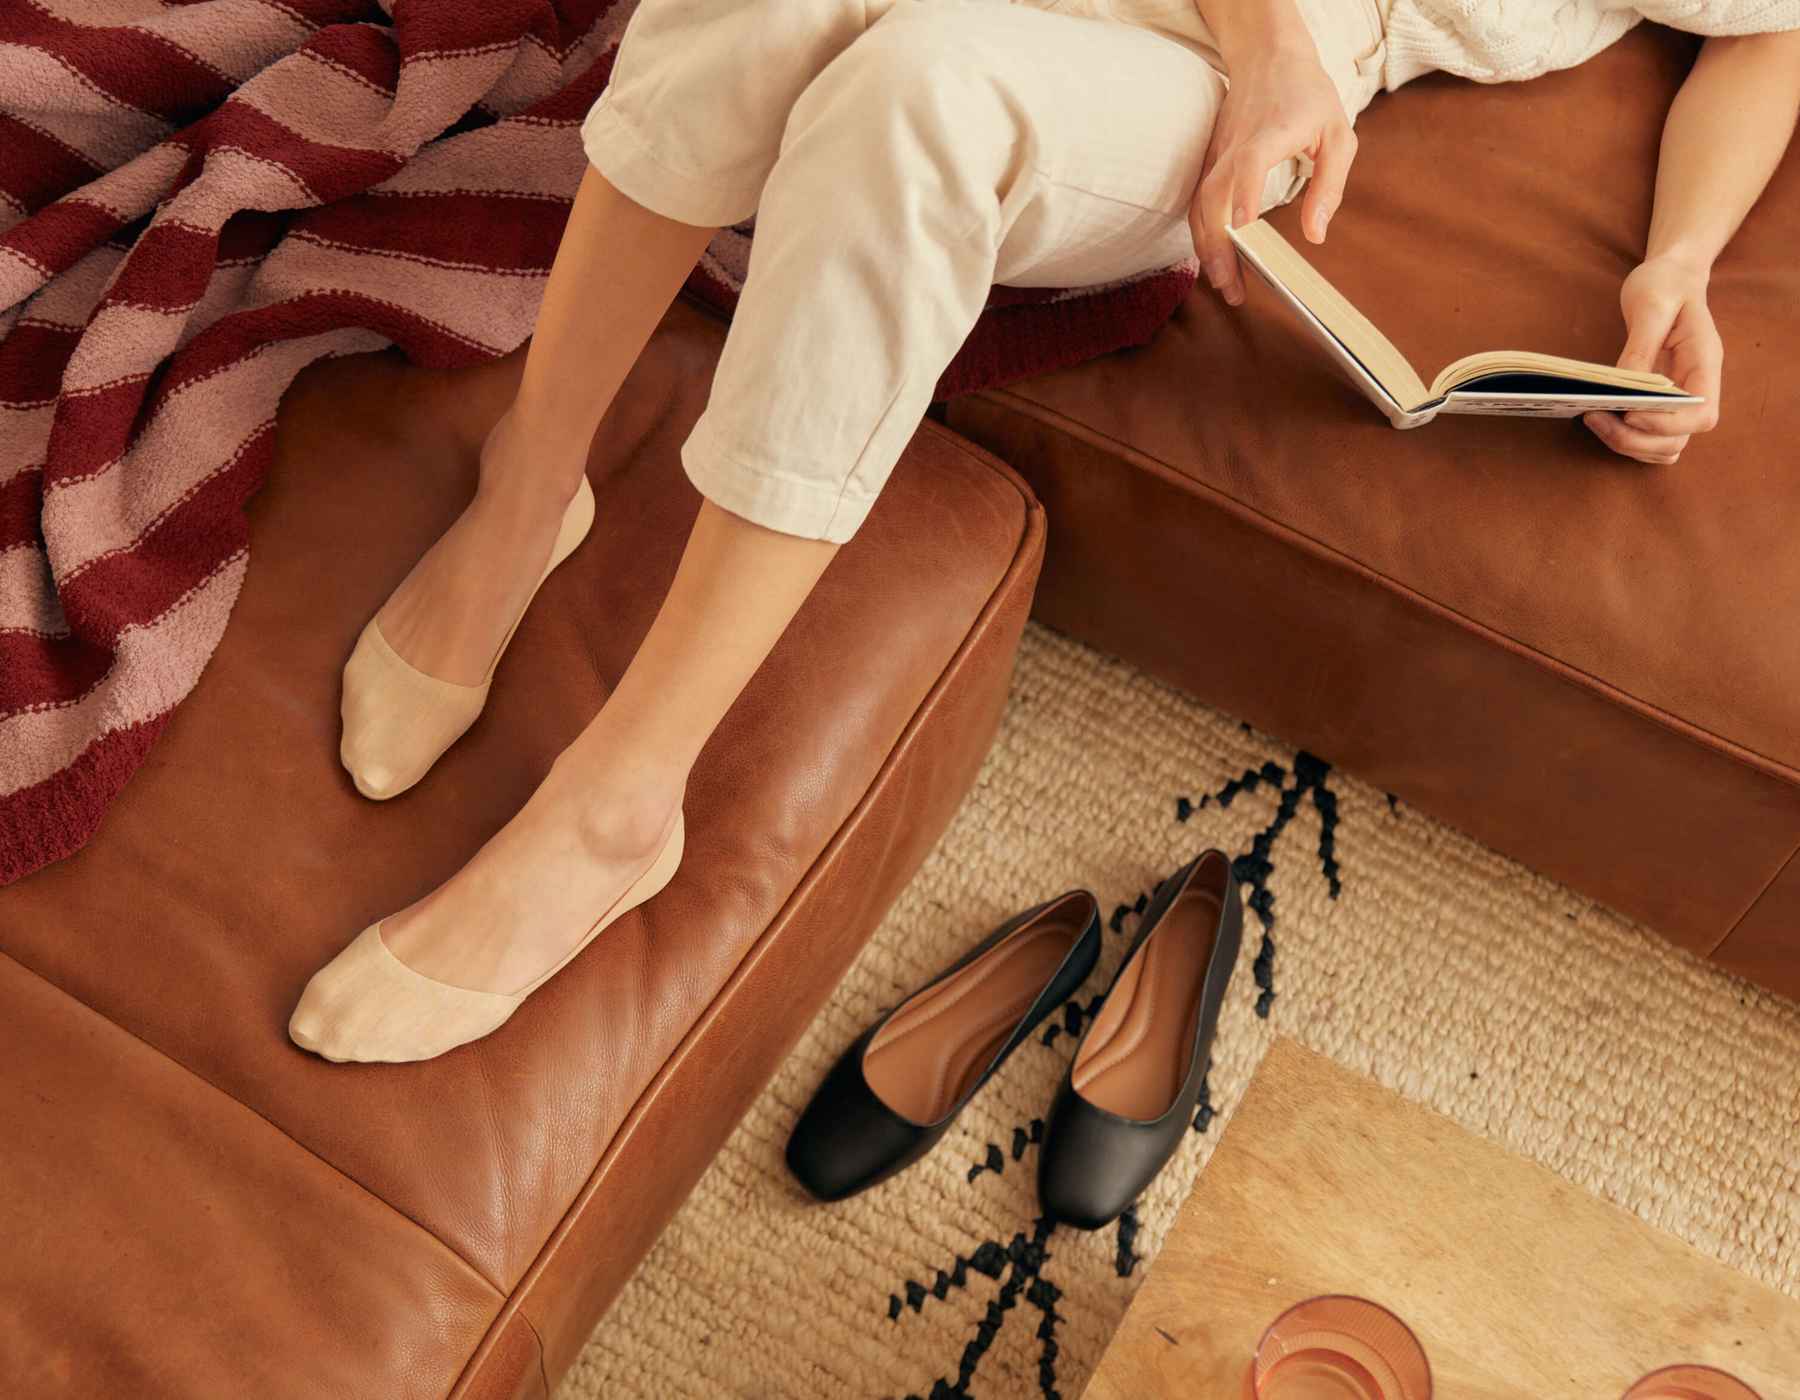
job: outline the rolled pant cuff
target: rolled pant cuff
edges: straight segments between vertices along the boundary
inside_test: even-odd
[[[850,540],[867,516],[877,497],[851,495],[833,485],[784,474],[771,468],[750,465],[715,450],[702,440],[702,431],[698,427],[682,448],[682,462],[689,479],[708,500],[735,515],[774,531],[802,538],[841,544]]]
[[[746,221],[755,213],[768,172],[763,170],[731,175],[688,173],[671,168],[659,156],[640,128],[608,100],[610,93],[603,93],[582,124],[581,137],[588,160],[603,177],[628,198],[663,217],[698,227],[726,227]]]

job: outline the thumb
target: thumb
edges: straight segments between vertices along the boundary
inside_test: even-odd
[[[1639,301],[1624,308],[1627,330],[1626,344],[1619,357],[1618,367],[1644,371],[1651,370],[1671,332],[1680,309],[1680,303],[1660,299]]]

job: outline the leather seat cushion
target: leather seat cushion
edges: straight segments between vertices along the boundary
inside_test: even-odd
[[[380,356],[318,367],[283,404],[276,468],[254,506],[249,582],[218,654],[87,851],[0,894],[0,1046],[7,1058],[0,1234],[41,1244],[0,1260],[0,1375],[45,1374],[80,1394],[445,1394],[474,1352],[506,1373],[482,1395],[553,1377],[952,813],[993,733],[1041,552],[1041,515],[1016,476],[938,426],[925,425],[864,532],[846,549],[704,753],[689,790],[687,859],[669,890],[616,926],[489,1038],[422,1065],[332,1067],[289,1045],[285,1019],[310,973],[363,927],[449,876],[519,805],[619,677],[667,587],[699,499],[679,469],[677,447],[702,406],[724,331],[699,310],[676,306],[603,425],[590,466],[600,509],[590,540],[546,584],[508,653],[484,718],[414,791],[383,805],[360,799],[337,763],[339,670],[361,625],[455,513],[471,487],[480,440],[509,397],[519,361],[439,375]],[[606,1158],[628,1182],[633,1218],[606,1246],[576,1239],[569,1286],[543,1292],[545,1249]],[[657,1118],[645,1107],[701,1033],[712,1036]],[[481,1340],[534,1265],[534,1334],[516,1312]],[[554,1334],[557,1355],[541,1363],[520,1335]]]
[[[1234,311],[1201,286],[1149,346],[951,403],[947,422],[1017,465],[1047,508],[1050,530],[1037,616],[1357,773],[1530,866],[1775,989],[1800,996],[1800,631],[1790,620],[1800,583],[1800,481],[1791,444],[1800,438],[1800,388],[1791,369],[1800,283],[1792,230],[1800,213],[1800,146],[1794,147],[1718,266],[1709,297],[1726,345],[1722,423],[1669,467],[1615,457],[1580,423],[1449,417],[1400,433],[1353,389],[1275,293],[1251,275],[1249,303]],[[1378,98],[1359,121],[1360,154],[1326,246],[1305,245],[1292,205],[1271,220],[1395,342],[1427,380],[1450,361],[1480,350],[1533,349],[1613,362],[1624,341],[1619,284],[1643,253],[1662,123],[1696,49],[1692,39],[1646,23],[1579,69],[1492,87],[1435,75]]]
[[[1710,302],[1726,344],[1722,423],[1671,467],[1646,466],[1612,455],[1580,424],[1448,417],[1399,433],[1349,387],[1289,311],[1252,274],[1249,305],[1232,311],[1202,285],[1150,346],[1014,386],[1011,397],[1157,463],[1310,549],[1329,553],[1668,724],[1790,778],[1800,773],[1800,630],[1790,619],[1800,585],[1799,381],[1792,366],[1800,280],[1794,230],[1800,199],[1800,144],[1715,270]],[[1480,350],[1521,347],[1613,363],[1624,342],[1618,287],[1643,251],[1662,119],[1694,49],[1683,36],[1646,24],[1583,67],[1521,84],[1489,86],[1432,76],[1376,101],[1359,122],[1360,156],[1326,246],[1313,250],[1298,234],[1296,204],[1272,220],[1405,353],[1426,380],[1455,358]],[[1088,518],[1081,528],[1115,532],[1126,549],[1131,520]]]

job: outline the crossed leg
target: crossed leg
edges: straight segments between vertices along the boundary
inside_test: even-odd
[[[481,489],[492,515],[459,520],[389,604],[395,645],[416,665],[448,673],[488,655],[530,590],[602,414],[716,224],[759,213],[750,271],[707,407],[682,456],[704,499],[668,597],[616,690],[518,814],[447,883],[380,926],[386,946],[413,971],[457,987],[511,992],[555,964],[662,848],[698,752],[875,499],[995,281],[1052,286],[1099,283],[1192,255],[1185,216],[1224,83],[1191,51],[1145,31],[988,0],[737,0],[646,0],[626,38],[613,88],[589,122],[590,169],[563,238],[517,399],[484,449]],[[765,81],[710,92],[704,76],[756,62],[730,50],[744,25],[815,10],[808,71],[792,74],[793,96]],[[314,1046],[330,1044],[334,1019],[379,1012],[303,1000],[294,1020]],[[695,150],[721,128],[751,141],[719,168],[697,167]],[[726,50],[657,54],[658,25]],[[445,597],[461,598],[457,625],[439,628]],[[482,575],[493,580],[479,597],[457,595]],[[865,33],[846,21],[883,11]],[[752,115],[770,97],[789,108]],[[668,149],[648,147],[667,126]]]

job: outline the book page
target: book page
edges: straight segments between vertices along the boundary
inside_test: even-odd
[[[1662,374],[1626,369],[1536,352],[1511,350],[1482,352],[1464,357],[1445,367],[1434,379],[1431,389],[1434,396],[1444,394],[1476,380],[1499,375],[1524,375],[1548,377],[1571,382],[1571,386],[1586,385],[1645,394],[1688,397],[1680,386]]]
[[[1304,314],[1303,318],[1337,343],[1326,348],[1347,353],[1366,376],[1374,381],[1397,408],[1410,415],[1435,397],[1397,348],[1268,223],[1259,219],[1229,232],[1234,244],[1256,270]]]

